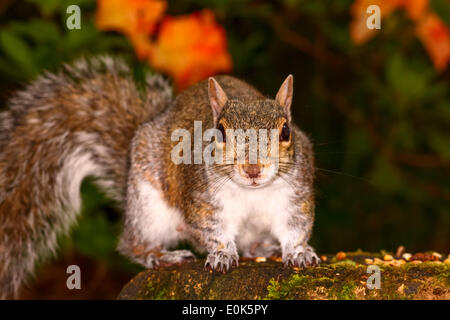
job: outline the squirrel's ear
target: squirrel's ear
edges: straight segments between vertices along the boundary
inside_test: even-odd
[[[210,103],[213,113],[214,124],[216,124],[217,119],[226,103],[228,99],[224,91],[213,77],[208,78],[208,94]]]
[[[293,96],[293,77],[291,73],[285,80],[281,86],[276,96],[276,100],[280,105],[283,109],[288,118],[289,122],[291,113],[290,110]]]

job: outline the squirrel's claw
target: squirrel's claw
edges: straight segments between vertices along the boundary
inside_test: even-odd
[[[317,266],[320,264],[321,260],[310,246],[308,246],[303,250],[296,253],[287,254],[284,263],[285,267],[289,267],[289,266],[302,268],[307,267]]]
[[[238,259],[239,259],[238,255],[234,253],[230,253],[222,251],[218,251],[208,255],[205,264],[205,269],[207,270],[216,271],[220,272],[225,273],[234,267],[238,267]]]
[[[159,260],[155,254],[152,253],[148,253],[141,256],[134,257],[134,260],[142,265],[146,268],[149,269],[154,269],[160,266]]]

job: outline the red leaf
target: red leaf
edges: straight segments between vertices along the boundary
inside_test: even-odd
[[[444,23],[435,13],[428,13],[424,18],[419,21],[416,32],[419,38],[423,44],[435,67],[439,71],[445,70],[450,60],[450,36],[448,27]]]

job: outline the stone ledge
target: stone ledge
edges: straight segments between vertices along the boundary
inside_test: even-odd
[[[257,262],[253,260],[241,260],[239,267],[225,274],[213,272],[208,272],[203,269],[204,260],[200,260],[179,266],[174,266],[152,270],[146,270],[140,273],[123,288],[118,299],[450,299],[450,265],[441,261],[417,263],[405,263],[396,266],[383,263],[376,264],[380,267],[381,275],[381,289],[367,289],[367,279],[371,274],[367,273],[368,264],[364,262],[368,258],[373,259],[380,256],[358,252],[345,254],[345,258],[338,262],[335,256],[331,256],[318,267],[304,269],[294,268],[285,268],[281,262],[270,259],[264,262]]]

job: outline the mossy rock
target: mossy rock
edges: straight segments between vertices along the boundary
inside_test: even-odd
[[[450,299],[450,265],[439,262],[426,262],[418,264],[407,263],[400,266],[379,265],[381,273],[381,289],[369,289],[366,284],[371,273],[367,273],[368,265],[364,264],[364,259],[375,255],[359,253],[347,254],[346,260],[340,261],[330,258],[328,263],[323,263],[318,267],[303,269],[284,267],[282,263],[271,260],[264,262],[256,262],[252,260],[240,261],[239,267],[225,274],[205,271],[203,267],[205,261],[199,260],[192,263],[153,270],[147,270],[140,273],[123,288],[118,299],[343,299]]]

